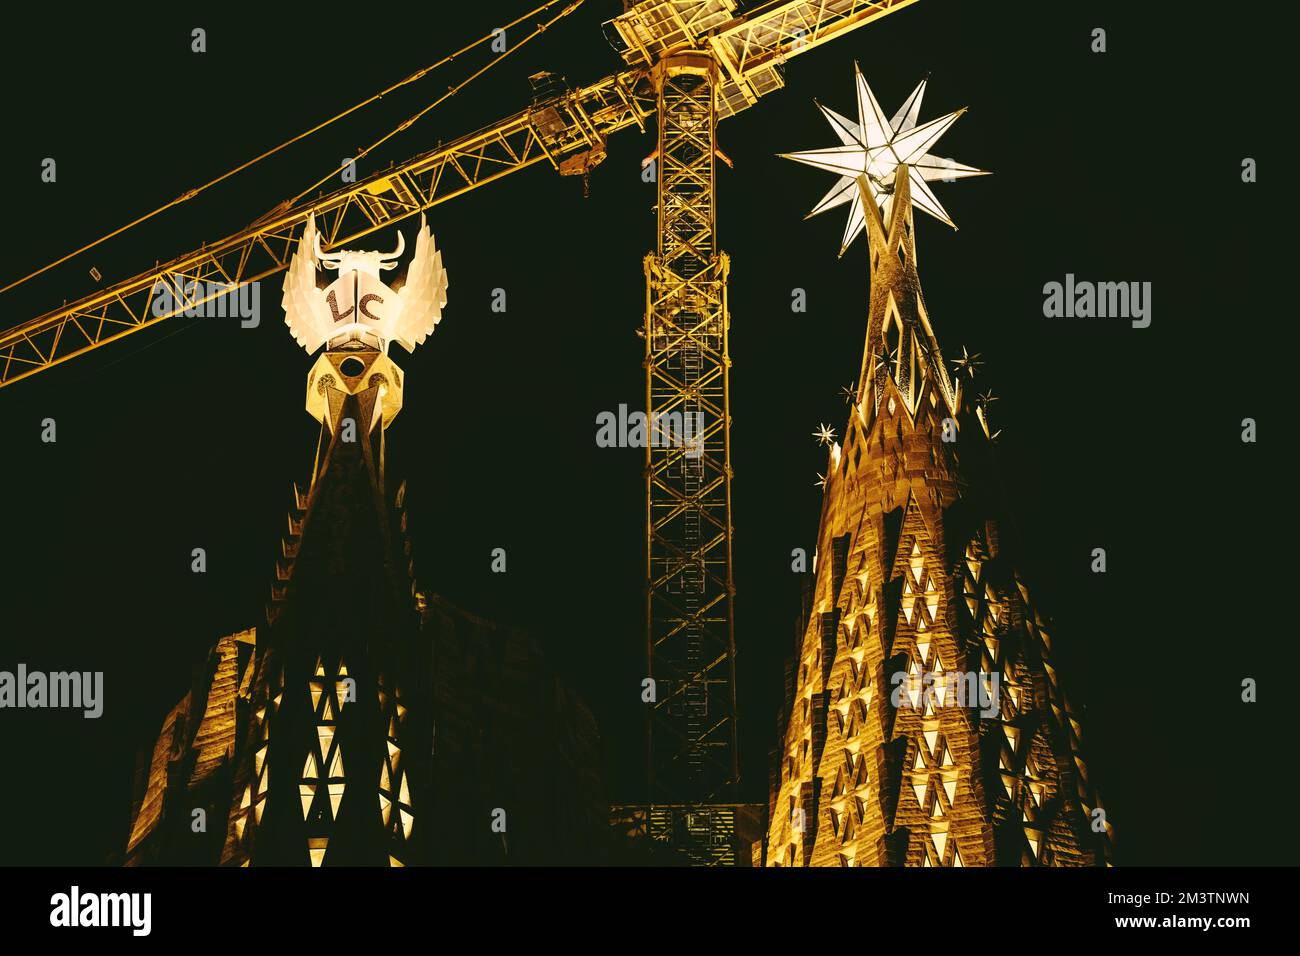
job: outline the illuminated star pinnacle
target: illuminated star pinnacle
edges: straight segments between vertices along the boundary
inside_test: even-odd
[[[835,439],[835,432],[833,428],[827,424],[823,423],[811,434],[823,445],[830,445]]]
[[[824,488],[826,483],[826,477],[820,473],[816,473],[817,480],[815,483],[815,487],[819,487]]]
[[[856,398],[856,383],[851,382],[840,389],[840,393],[843,395],[846,404],[852,404]]]
[[[841,256],[859,233],[865,231],[866,220],[858,178],[865,177],[885,224],[889,222],[898,166],[907,165],[912,205],[955,228],[953,222],[927,183],[987,174],[988,172],[928,153],[930,149],[965,110],[959,110],[919,126],[917,120],[927,80],[921,82],[889,121],[855,63],[855,78],[858,119],[857,123],[818,103],[819,108],[839,138],[841,146],[779,155],[841,176],[837,182],[808,215],[814,215],[847,203],[850,208],[840,252]]]

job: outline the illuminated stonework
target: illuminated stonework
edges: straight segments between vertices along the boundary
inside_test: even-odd
[[[401,728],[405,725],[407,710],[400,698],[400,693],[396,688],[386,691],[382,677],[377,695],[381,712],[386,717],[388,725],[385,738],[385,752],[381,759],[378,804],[383,825],[390,846],[389,859],[391,865],[404,865],[406,842],[410,840],[415,818],[408,773],[400,746]]]
[[[1051,665],[1051,627],[1002,547],[993,445],[983,408],[968,395],[974,363],[962,361],[955,382],[945,367],[920,291],[913,220],[915,173],[900,161],[881,194],[865,174],[856,180],[870,263],[870,305],[861,377],[843,439],[830,447],[808,619],[787,678],[787,699],[772,776],[768,833],[754,856],[772,866],[885,866],[1098,865],[1109,857],[1112,836],[1080,752],[1080,726]]]
[[[328,289],[353,289],[342,324],[321,324],[320,307],[335,308],[313,284],[319,254],[312,236],[285,281],[290,327],[309,350],[329,343],[308,375],[307,410],[321,425],[307,492],[295,489],[264,620],[257,628],[222,638],[194,677],[192,689],[168,715],[138,785],[125,863],[312,866],[582,862],[599,851],[606,828],[594,719],[558,682],[527,635],[469,615],[416,585],[404,482],[393,489],[385,470],[387,430],[401,408],[403,373],[385,354],[390,340],[412,347],[433,330],[445,299],[446,277],[424,226],[402,291],[408,297],[388,312],[372,299],[365,306],[383,321],[356,323],[360,288],[388,289],[361,279],[379,254],[340,252],[334,258],[342,274]],[[508,823],[504,833],[491,828],[497,810]],[[190,827],[202,810],[203,830]]]

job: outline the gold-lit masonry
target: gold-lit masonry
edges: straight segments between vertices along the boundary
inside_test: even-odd
[[[812,592],[786,680],[786,699],[772,760],[768,832],[754,850],[755,865],[877,867],[1087,866],[1109,863],[1113,833],[1083,757],[1081,718],[1062,689],[1053,662],[1051,621],[1035,601],[1001,535],[1004,511],[986,410],[973,394],[971,363],[956,380],[948,375],[920,288],[910,170],[900,164],[890,189],[890,216],[883,218],[866,176],[859,177],[871,285],[861,377],[841,443],[830,442]]]

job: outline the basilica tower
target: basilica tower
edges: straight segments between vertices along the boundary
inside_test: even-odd
[[[928,183],[983,173],[927,152],[960,113],[917,126],[923,82],[894,117],[886,120],[867,84],[857,75],[858,123],[822,107],[842,145],[788,157],[840,174],[840,181],[813,211],[849,206],[842,253],[860,232],[867,236],[870,294],[862,369],[841,445],[825,431],[829,451],[808,618],[791,667],[772,770],[768,834],[754,854],[774,866],[881,866],[1100,865],[1110,853],[1110,831],[1081,755],[1079,720],[1059,685],[1051,654],[1053,626],[1035,604],[998,532],[1004,514],[985,406],[973,394],[974,361],[965,354],[950,377],[920,290],[913,209],[952,224]]]
[[[392,481],[386,464],[387,432],[402,408],[405,374],[388,353],[393,342],[412,350],[433,332],[446,302],[447,277],[431,234],[422,220],[404,280],[389,286],[382,276],[403,252],[323,252],[312,219],[288,270],[283,301],[289,330],[310,355],[323,347],[307,377],[306,410],[321,426],[307,491],[295,491],[263,621],[219,641],[193,676],[191,688],[168,715],[140,771],[124,863],[244,866],[402,866],[426,864],[575,863],[598,859],[607,825],[599,775],[600,744],[591,713],[560,682],[527,634],[468,613],[416,583],[405,484]]]

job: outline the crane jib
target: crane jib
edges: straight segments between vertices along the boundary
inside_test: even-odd
[[[287,266],[304,223],[314,213],[331,246],[344,244],[545,159],[562,174],[585,174],[603,159],[605,138],[632,125],[646,131],[646,120],[655,112],[654,96],[643,89],[654,57],[662,50],[651,42],[645,25],[665,3],[647,0],[605,25],[605,35],[623,38],[615,44],[632,68],[515,114],[346,189],[291,209],[279,209],[243,230],[216,243],[74,301],[0,333],[0,388],[179,314],[154,305],[154,290],[160,287],[183,288],[187,282],[221,284],[235,288],[275,275]],[[704,0],[703,7],[716,7],[716,22],[707,20],[711,32],[682,34],[681,42],[718,63],[717,120],[727,119],[783,85],[784,61],[913,3],[917,0],[775,0],[743,14],[734,0]],[[535,125],[543,109],[547,120]]]

